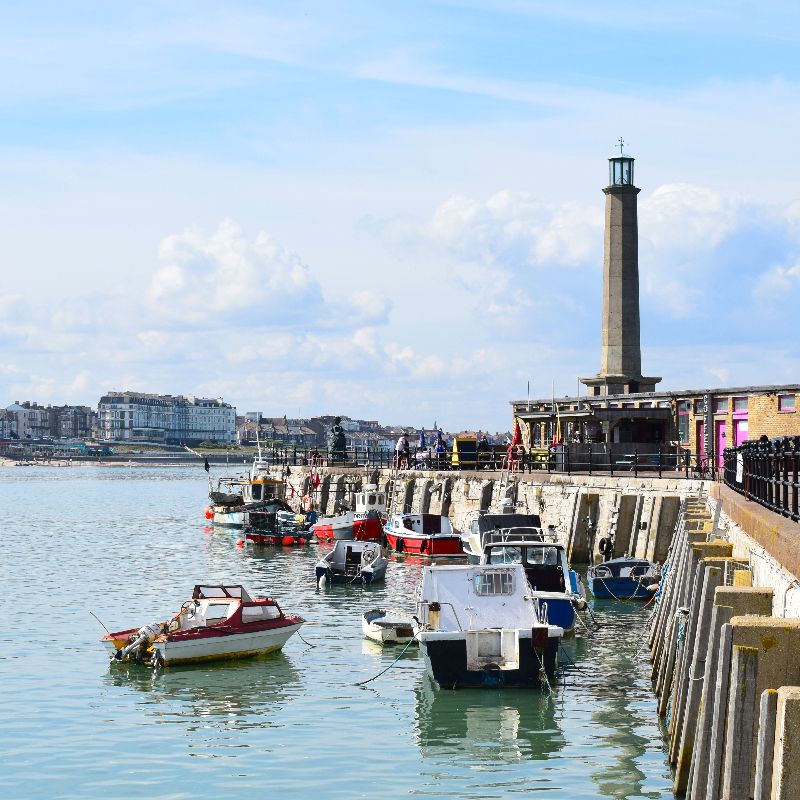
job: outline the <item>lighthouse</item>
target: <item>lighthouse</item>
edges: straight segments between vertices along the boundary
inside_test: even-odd
[[[641,366],[639,295],[637,196],[640,190],[634,183],[634,158],[623,151],[624,141],[619,139],[619,153],[609,158],[609,183],[603,190],[605,196],[605,218],[602,325],[600,370],[597,375],[581,379],[590,396],[618,395],[653,391],[661,377],[642,377]]]

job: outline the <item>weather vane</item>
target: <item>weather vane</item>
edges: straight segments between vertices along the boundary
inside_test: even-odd
[[[620,137],[618,145],[620,150],[620,154],[623,155],[623,151],[624,141],[622,137]]]

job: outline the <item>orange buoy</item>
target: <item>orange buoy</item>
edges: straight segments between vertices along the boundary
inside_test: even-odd
[[[205,508],[204,512],[205,518],[209,520],[213,518],[213,509],[209,506]]]
[[[282,539],[282,544],[285,546],[289,546],[294,544],[294,537],[290,536],[284,536]]]
[[[243,547],[244,545],[244,540],[240,539],[238,541],[237,539],[236,546],[239,547]]]

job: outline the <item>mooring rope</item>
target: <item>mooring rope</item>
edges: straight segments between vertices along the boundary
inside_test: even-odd
[[[394,661],[386,668],[374,676],[366,680],[357,682],[353,685],[360,686],[372,682],[395,666],[418,636],[419,632],[412,636],[412,637]]]

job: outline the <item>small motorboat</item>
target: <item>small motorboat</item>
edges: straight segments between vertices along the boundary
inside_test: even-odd
[[[519,563],[503,566],[429,566],[424,568],[418,603],[418,635],[428,674],[440,688],[482,687],[538,687],[555,676],[558,648],[563,632],[559,626],[548,624],[542,616],[540,604],[532,597],[523,566]]]
[[[338,515],[319,519],[312,527],[313,534],[320,540],[339,540],[380,541],[386,512],[386,495],[374,485],[369,485],[355,495],[355,510],[346,511]]]
[[[257,545],[288,546],[306,545],[311,541],[313,534],[307,525],[305,515],[279,511],[268,516],[259,527],[247,527],[244,532],[244,539],[246,543]]]
[[[318,561],[315,568],[317,584],[321,587],[327,584],[340,583],[359,583],[367,585],[384,580],[388,561],[378,543],[349,540],[338,540],[331,551]]]
[[[412,514],[402,513],[393,515],[389,522],[383,527],[388,545],[397,552],[432,556],[463,555],[461,535],[453,529],[449,517],[431,514]]]
[[[400,643],[405,644],[415,639],[414,630],[414,623],[410,614],[398,611],[387,611],[380,608],[365,612],[362,616],[362,631],[364,636],[381,644]]]
[[[599,599],[644,599],[652,596],[654,585],[658,584],[660,577],[658,565],[649,561],[625,556],[612,559],[590,567],[587,574],[588,582],[593,595]]]
[[[299,615],[286,615],[272,598],[251,596],[242,585],[195,585],[192,596],[171,619],[105,635],[102,641],[114,661],[132,661],[156,665],[168,665],[253,656],[279,650],[285,643],[305,622]]]

